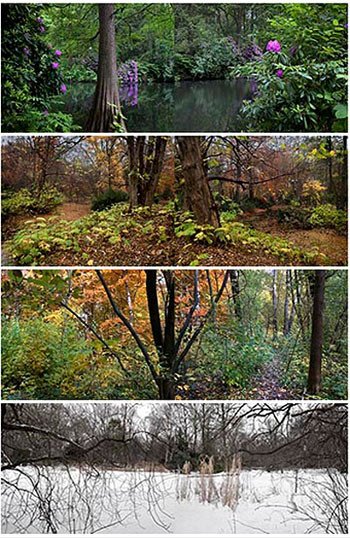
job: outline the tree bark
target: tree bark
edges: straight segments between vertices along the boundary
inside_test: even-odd
[[[132,136],[127,137],[128,156],[129,162],[128,185],[129,202],[129,206],[130,212],[138,206],[138,185],[139,181],[138,162],[138,151],[137,144],[141,143],[140,137],[137,138]]]
[[[164,162],[165,154],[167,143],[167,139],[164,137],[157,137],[155,145],[154,154],[149,174],[149,178],[147,183],[147,187],[145,191],[144,202],[144,206],[152,206],[154,198],[159,181],[162,171]]]
[[[125,131],[125,125],[121,113],[118,84],[117,68],[115,29],[114,4],[99,4],[99,53],[97,81],[93,103],[87,126],[87,129],[92,132],[114,132],[116,130],[115,121],[119,124],[122,131]]]
[[[274,341],[277,337],[278,333],[278,329],[277,308],[277,271],[273,269],[272,295],[273,316],[272,320],[273,332],[273,337]]]
[[[242,321],[242,310],[240,296],[239,273],[237,270],[230,270],[231,291],[232,293],[232,300],[234,304],[234,310],[236,317],[238,321]]]
[[[340,187],[337,199],[337,209],[346,209],[348,204],[347,198],[348,182],[348,162],[347,141],[347,137],[343,136],[342,160],[341,167]]]
[[[322,357],[323,335],[323,321],[324,305],[325,283],[325,278],[326,274],[325,270],[315,270],[315,281],[313,297],[312,331],[311,337],[310,354],[309,371],[308,376],[307,389],[310,394],[316,394],[319,392],[321,384],[321,369]]]
[[[130,207],[131,210],[138,206],[152,206],[155,194],[163,168],[164,161],[167,143],[166,137],[150,137],[147,141],[145,136],[128,137],[127,141],[129,164],[129,179],[128,184]]]
[[[194,214],[196,221],[200,224],[208,224],[216,228],[220,226],[219,214],[210,189],[208,179],[205,173],[201,151],[199,137],[189,136],[177,137],[177,141],[183,176],[185,181],[185,196],[188,207]]]

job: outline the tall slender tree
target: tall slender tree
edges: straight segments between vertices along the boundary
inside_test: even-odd
[[[323,322],[324,306],[325,286],[326,270],[316,270],[313,291],[313,302],[312,325],[312,329],[310,351],[310,357],[307,389],[310,394],[316,394],[320,391],[321,381],[322,347],[323,345]]]

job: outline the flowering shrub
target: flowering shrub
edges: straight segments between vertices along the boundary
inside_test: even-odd
[[[266,51],[268,52],[272,52],[277,53],[281,52],[282,47],[278,40],[271,40],[267,43],[266,47]]]
[[[125,103],[132,106],[136,106],[138,103],[138,65],[135,60],[131,60],[131,61],[123,63],[118,70],[118,76],[120,87],[120,98],[121,102]]]
[[[243,62],[238,66],[231,69],[231,75],[246,77],[254,81],[257,86],[251,101],[246,102],[241,112],[248,124],[248,128],[271,131],[298,131],[302,130],[325,131],[347,131],[347,37],[346,10],[339,6],[327,4],[310,5],[287,4],[283,13],[267,21],[266,29],[265,53],[259,58],[249,62]]]
[[[134,84],[138,84],[138,66],[136,61],[132,60],[124,63],[118,68],[118,77],[121,84],[129,85]]]
[[[46,126],[49,119],[57,125],[69,124],[69,116],[65,118],[63,113],[56,113],[54,118],[50,118],[50,101],[52,97],[66,91],[66,87],[61,78],[58,59],[63,53],[59,50],[55,50],[46,44],[42,35],[46,30],[42,17],[36,16],[39,8],[34,4],[8,4],[3,6],[2,70],[3,78],[2,95],[3,129],[10,132],[25,130],[47,130]]]

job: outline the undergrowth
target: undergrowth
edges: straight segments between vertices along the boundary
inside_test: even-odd
[[[247,389],[251,387],[252,380],[263,364],[271,360],[274,353],[274,348],[265,339],[263,333],[258,327],[254,334],[249,334],[236,324],[233,331],[233,326],[220,327],[220,330],[211,324],[205,331],[200,347],[199,366],[198,371],[204,373],[221,377],[229,387],[236,389]]]
[[[89,254],[85,250],[87,246],[99,245],[100,240],[107,240],[110,245],[124,245],[130,242],[132,235],[135,231],[145,235],[149,234],[155,230],[152,211],[147,208],[139,208],[132,213],[128,212],[126,204],[120,203],[109,209],[92,213],[78,220],[70,222],[53,218],[45,219],[40,217],[33,221],[27,221],[24,228],[17,233],[12,240],[8,242],[8,248],[10,255],[20,263],[29,265],[45,261],[46,257],[57,251],[65,252],[69,251],[74,253],[89,265],[93,264]],[[165,228],[161,226],[157,230],[157,241],[167,241],[168,237]],[[167,209],[157,211],[157,214],[163,214]],[[142,219],[137,218],[142,215]]]
[[[184,237],[195,242],[202,242],[210,245],[217,242],[234,245],[243,245],[270,254],[278,256],[280,259],[306,263],[309,264],[316,261],[320,254],[317,248],[310,251],[306,251],[293,245],[291,241],[276,237],[264,232],[259,231],[249,227],[245,224],[232,220],[232,216],[230,212],[223,212],[221,215],[221,227],[215,228],[210,225],[201,225],[195,222],[192,214],[188,211],[179,213],[177,215],[175,226],[175,235],[178,237]]]

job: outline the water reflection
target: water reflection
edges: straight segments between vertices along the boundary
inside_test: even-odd
[[[184,81],[175,85],[174,97],[175,105],[175,115],[174,130],[188,132],[235,131],[240,131],[243,127],[238,117],[243,100],[250,96],[250,83],[242,79],[231,81],[221,80],[190,82]]]
[[[230,81],[225,80],[203,81],[183,81],[175,83],[137,84],[126,84],[121,86],[120,91],[123,113],[126,118],[128,132],[186,132],[239,131],[244,129],[244,125],[239,117],[239,113],[243,100],[252,96],[251,82],[241,79]],[[65,110],[73,115],[75,123],[84,127],[92,102],[92,97],[94,90],[94,83],[76,85],[70,88],[65,97]]]

